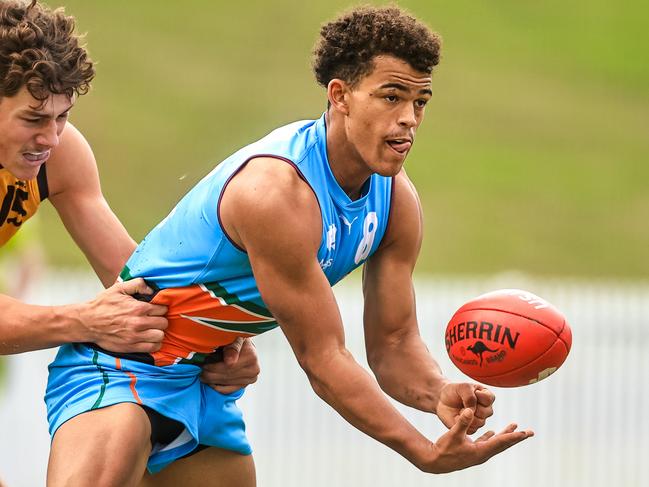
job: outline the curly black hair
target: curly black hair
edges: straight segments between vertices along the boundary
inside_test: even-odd
[[[63,9],[52,10],[34,0],[28,3],[18,0],[1,0],[0,5],[0,97],[13,97],[24,85],[35,98],[43,102],[52,94],[79,95],[87,92],[95,73],[92,62],[84,46],[80,44],[81,37],[75,33],[74,17],[66,16]]]
[[[331,79],[339,78],[353,86],[373,70],[373,59],[378,55],[392,55],[407,62],[418,71],[429,73],[439,63],[441,44],[441,37],[432,31],[425,25],[398,7],[383,7],[361,6],[324,25],[321,29],[319,39],[314,49],[313,69],[318,83],[326,88]]]

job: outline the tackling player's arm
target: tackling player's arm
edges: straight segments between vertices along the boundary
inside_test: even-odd
[[[354,359],[345,346],[342,322],[332,290],[318,263],[317,253],[322,233],[321,218],[316,198],[290,165],[278,160],[261,158],[252,161],[230,182],[224,193],[221,204],[221,220],[230,237],[248,253],[255,278],[263,299],[279,323],[315,392],[355,427],[395,450],[421,469],[430,472],[447,472],[484,462],[490,457],[527,437],[527,433],[510,430],[493,438],[489,435],[475,443],[468,441],[465,435],[474,414],[469,410],[465,411],[453,428],[435,443],[428,440],[392,406],[373,379]]]
[[[378,250],[364,265],[363,286],[365,300],[364,313],[364,328],[368,362],[382,389],[399,402],[424,411],[436,413],[449,429],[456,421],[463,408],[473,409],[475,415],[468,432],[472,434],[481,427],[492,413],[493,393],[482,386],[465,383],[450,383],[443,375],[437,363],[429,352],[420,335],[417,320],[412,275],[420,249],[423,235],[421,206],[415,189],[403,170],[395,179],[395,187],[389,224],[386,234]]]
[[[163,316],[167,307],[137,301],[129,295],[136,293],[147,294],[151,291],[141,278],[125,283],[115,284],[89,302],[62,306],[39,306],[29,305],[5,296],[0,296],[0,354],[9,354],[48,348],[71,342],[93,342],[109,350],[120,352],[151,352],[159,349],[167,323]],[[75,241],[79,244],[105,285],[113,282],[135,245],[106,203],[101,193],[94,157],[85,139],[71,124],[67,124],[60,136],[60,143],[53,151],[47,166],[49,197]]]
[[[50,190],[50,198],[68,231],[85,255],[105,286],[113,284],[117,276],[134,250],[136,245],[110,208],[102,194],[96,162],[91,148],[81,133],[68,122],[56,152],[48,163],[48,182]],[[161,316],[166,311],[166,307],[141,303],[126,295],[135,292],[146,294],[150,292],[141,278],[121,284],[115,284],[91,302],[90,312],[95,313],[84,321],[84,331],[95,339],[90,340],[109,350],[121,352],[158,350],[167,322]],[[255,382],[260,371],[256,353],[251,341],[247,339],[238,341],[224,348],[224,362],[204,365],[202,379],[220,392],[228,393]]]
[[[53,153],[47,164],[47,176],[49,191],[49,198],[70,235],[82,251],[104,285],[108,287],[113,284],[127,260],[136,248],[136,244],[111,209],[102,194],[97,166],[94,155],[86,139],[72,124],[68,123],[62,135],[60,144]]]

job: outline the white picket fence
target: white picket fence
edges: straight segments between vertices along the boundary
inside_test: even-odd
[[[250,388],[241,402],[255,454],[259,487],[382,487],[496,485],[500,487],[647,486],[642,465],[648,456],[649,418],[645,410],[649,397],[646,379],[649,373],[649,333],[646,323],[649,312],[649,283],[631,283],[533,280],[514,274],[490,278],[431,278],[417,281],[418,311],[423,337],[449,377],[464,380],[446,357],[443,341],[444,324],[460,304],[484,291],[507,287],[525,288],[550,300],[566,314],[573,328],[573,348],[569,359],[555,375],[537,384],[519,389],[493,389],[498,397],[490,427],[497,430],[512,421],[535,431],[537,436],[477,467],[443,476],[426,475],[418,471],[398,455],[355,430],[315,396],[279,329],[255,339],[263,369],[258,383]],[[0,477],[10,487],[36,487],[44,484],[49,441],[42,398],[46,377],[46,366],[55,351],[44,351],[9,357],[9,376],[0,395]],[[48,303],[76,302],[93,296],[99,287],[93,277],[60,273],[45,280],[33,291],[31,302]],[[335,288],[346,326],[348,346],[361,363],[365,364],[362,340],[362,298],[357,281]],[[434,416],[406,408],[399,408],[421,431],[435,439],[445,430]]]

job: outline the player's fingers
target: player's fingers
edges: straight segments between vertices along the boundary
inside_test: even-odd
[[[244,340],[242,337],[237,337],[235,341],[228,345],[224,347],[223,352],[223,360],[227,365],[231,365],[237,362]]]
[[[231,370],[226,365],[223,361],[218,363],[204,364],[202,367],[203,369],[200,376],[200,380],[208,384],[213,384],[232,385],[241,381],[242,377],[238,374],[233,374]]]
[[[462,401],[463,407],[472,409],[474,410],[477,404],[477,399],[475,391],[475,386],[471,384],[460,384],[457,390],[457,392],[460,397]]]
[[[154,292],[146,283],[144,279],[140,278],[136,278],[131,280],[117,283],[113,285],[123,293],[131,295],[135,294],[139,294],[150,295]]]
[[[497,454],[502,452],[511,447],[534,435],[532,431],[516,431],[502,434],[495,435],[487,440],[478,443],[480,449],[484,460],[486,460]]]
[[[518,426],[514,423],[512,423],[510,424],[500,432],[497,434],[501,435],[510,433],[516,430]]]
[[[236,378],[230,369],[229,370],[224,362],[216,362],[214,363],[204,364],[202,367],[202,371],[200,376],[200,380],[208,384],[214,384],[231,385],[234,383],[240,383],[241,377],[237,375]]]
[[[168,307],[164,305],[154,304],[147,304],[146,307],[146,314],[149,316],[165,316],[168,310]]]
[[[202,364],[202,372],[205,374],[226,374],[226,367],[223,361],[218,362],[211,362]]]
[[[479,386],[475,392],[477,399],[479,405],[486,406],[490,406],[494,403],[496,398],[495,394],[488,389],[481,386]]]
[[[475,414],[472,422],[467,430],[467,435],[471,435],[475,433],[481,428],[484,426],[486,421],[484,419],[478,418]]]
[[[450,430],[453,436],[463,436],[467,434],[467,431],[474,418],[474,414],[472,410],[467,408],[463,410],[456,422]]]
[[[244,387],[243,385],[234,385],[230,386],[213,384],[208,384],[212,389],[222,394],[231,394]]]
[[[164,332],[159,329],[148,329],[138,333],[137,338],[139,342],[160,343],[164,338]]]
[[[493,408],[490,406],[481,406],[479,403],[476,409],[475,414],[476,418],[479,418],[485,420],[493,415]]]
[[[239,355],[239,362],[243,365],[245,365],[246,370],[252,375],[258,375],[260,371],[259,361],[257,355],[256,348],[253,341],[249,338],[245,338],[243,342]]]
[[[168,327],[168,321],[165,317],[159,316],[146,316],[137,318],[137,324],[134,328],[140,332],[143,332],[149,330],[155,330],[160,332],[160,333]]]
[[[156,352],[160,349],[162,344],[159,340],[155,342],[140,342],[132,344],[126,352],[129,353],[151,353]]]
[[[485,441],[489,439],[495,435],[495,432],[493,431],[488,431],[475,440],[476,442],[480,442]]]
[[[232,385],[243,384],[248,385],[257,381],[258,375],[248,371],[244,371],[234,374],[231,373],[233,369],[227,369],[223,367],[220,369],[215,369],[207,370],[204,368],[200,376],[201,381],[208,384],[220,384],[229,386]]]

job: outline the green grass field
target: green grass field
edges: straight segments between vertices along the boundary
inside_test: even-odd
[[[647,2],[591,2],[443,1],[399,1],[444,36],[443,60],[434,76],[434,97],[406,168],[418,187],[425,208],[426,236],[418,271],[430,273],[488,273],[517,270],[540,275],[642,278],[649,275],[649,224],[649,53],[643,47]],[[280,125],[297,119],[317,117],[326,106],[325,93],[314,82],[310,69],[310,52],[321,24],[351,4],[335,0],[309,5],[285,0],[237,2],[193,0],[173,4],[148,0],[99,2],[67,0],[66,11],[77,16],[80,30],[88,32],[87,41],[98,71],[92,92],[79,100],[72,119],[92,143],[99,162],[104,191],[112,207],[136,239],[142,238],[189,188],[225,156]],[[53,264],[83,265],[83,259],[68,239],[53,210],[47,209],[43,223]]]

